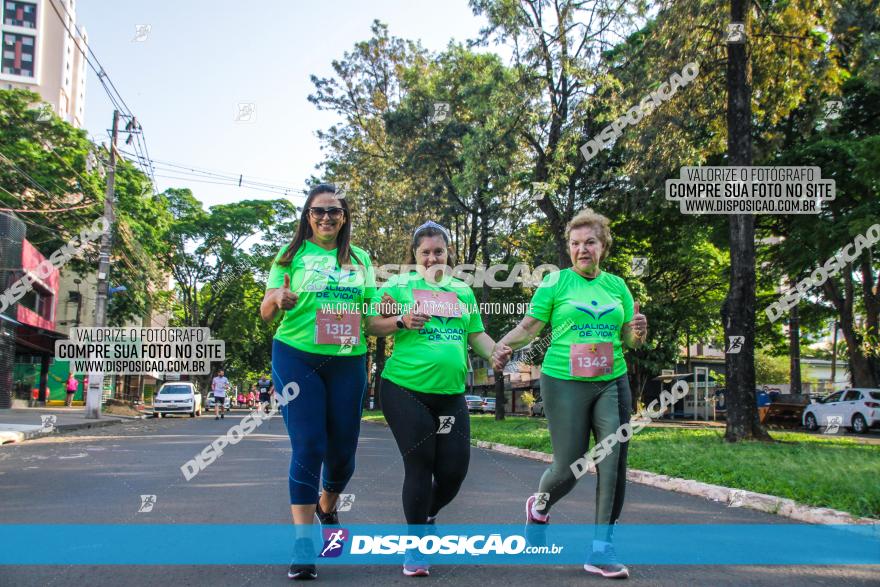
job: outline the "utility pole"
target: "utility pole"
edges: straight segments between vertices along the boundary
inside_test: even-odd
[[[112,243],[112,226],[114,219],[114,211],[113,207],[115,197],[114,186],[117,150],[116,152],[120,114],[118,110],[114,110],[109,158],[109,169],[107,173],[107,182],[104,206],[104,216],[109,226],[102,236],[100,247],[94,327],[106,327],[106,316],[109,284],[110,258]],[[99,419],[102,400],[104,372],[89,372],[89,379],[87,400],[85,408],[85,417],[89,419]]]

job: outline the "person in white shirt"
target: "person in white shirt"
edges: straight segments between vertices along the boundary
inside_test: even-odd
[[[215,420],[224,418],[223,410],[227,391],[229,384],[228,380],[224,375],[224,371],[222,368],[217,370],[217,374],[212,381],[212,391],[215,401]]]

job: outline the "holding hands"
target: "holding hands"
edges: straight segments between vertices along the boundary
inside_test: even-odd
[[[420,312],[418,307],[418,303],[416,303],[412,310],[408,313],[402,316],[402,319],[407,329],[415,329],[413,330],[421,329],[431,317],[431,315]]]
[[[495,344],[492,353],[493,370],[497,371],[501,371],[510,360],[512,356],[513,349],[509,346],[501,342]]]

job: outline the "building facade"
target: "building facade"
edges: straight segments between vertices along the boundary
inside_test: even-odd
[[[26,89],[38,93],[60,118],[81,129],[84,125],[87,63],[85,56],[87,39],[85,29],[76,25],[75,0],[3,0],[2,22],[0,28],[2,55],[0,66],[0,89]]]

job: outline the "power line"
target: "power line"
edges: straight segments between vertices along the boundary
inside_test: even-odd
[[[143,135],[143,128],[119,92],[95,53],[83,36],[72,15],[63,2],[59,3],[72,24],[77,34],[73,34],[64,18],[56,8],[54,0],[49,0],[49,2],[68,34],[74,39],[74,43],[90,67],[94,71],[115,109],[121,112],[123,116],[129,119],[129,133],[133,133]],[[147,155],[147,160],[149,160],[145,136],[138,136],[136,141],[138,145],[133,148],[139,152],[141,140],[143,144],[143,150]],[[155,180],[152,167],[144,171],[152,178],[155,192]],[[79,41],[83,44],[95,63],[89,57],[79,44]]]
[[[272,192],[287,195],[306,192],[302,188],[245,179],[243,174],[237,174],[226,172],[219,172],[182,164],[154,160],[150,162],[157,167],[160,173],[156,176],[168,179],[191,181],[201,183],[241,187]],[[138,154],[121,151],[121,153],[130,157],[138,157]]]

